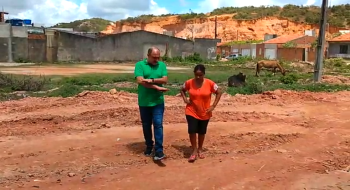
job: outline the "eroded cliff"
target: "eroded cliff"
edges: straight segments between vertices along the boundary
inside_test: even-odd
[[[315,29],[317,35],[318,33],[318,26],[309,24],[293,22],[286,19],[282,19],[275,17],[270,17],[254,20],[233,20],[233,14],[217,15],[217,30],[218,38],[224,42],[226,41],[241,40],[260,40],[264,39],[264,34],[275,34],[280,35],[299,34],[303,34],[305,30]],[[155,17],[146,23],[138,22],[117,22],[113,25],[108,26],[102,33],[107,34],[114,34],[123,32],[127,32],[139,30],[144,30],[163,34],[164,31],[172,31],[176,37],[187,38],[214,38],[215,34],[215,16],[210,16],[205,18],[186,20],[184,20],[177,16],[169,16],[167,17]],[[336,33],[340,29],[333,27],[328,27],[329,33]]]

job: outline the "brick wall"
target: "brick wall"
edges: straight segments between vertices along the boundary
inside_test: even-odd
[[[256,58],[259,59],[264,59],[264,54],[265,48],[264,44],[256,44]]]
[[[218,47],[217,48],[217,54],[221,56],[222,56],[223,52],[225,52],[225,56],[228,56],[230,54],[231,48],[232,47],[226,46],[220,46]]]
[[[315,61],[315,57],[316,53],[315,49],[309,48],[308,47],[308,52],[305,58],[303,56],[305,49],[303,48],[278,48],[277,53],[277,58],[282,60],[289,61],[304,61],[304,59],[306,59],[306,61],[313,62]]]
[[[302,48],[278,48],[277,51],[277,58],[281,60],[290,61],[299,61],[303,60],[303,53],[304,49]]]

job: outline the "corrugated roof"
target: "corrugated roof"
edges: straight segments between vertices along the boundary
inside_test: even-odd
[[[329,40],[327,41],[330,42],[348,42],[346,41],[350,42],[350,33],[346,33],[348,34],[344,34],[342,35]]]
[[[306,35],[295,34],[293,35],[286,35],[271,39],[264,42],[264,44],[283,44],[288,42],[302,37]]]

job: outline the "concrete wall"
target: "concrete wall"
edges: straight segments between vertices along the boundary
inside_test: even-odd
[[[12,27],[8,24],[0,24],[0,61],[3,62],[8,62],[9,60],[9,46],[11,42],[12,58],[15,61],[19,59],[23,59],[24,60],[28,59],[28,33],[26,28],[24,27],[14,26]],[[12,33],[12,37],[10,40],[11,32]]]
[[[32,62],[45,62],[46,60],[46,38],[44,39],[28,39],[28,60],[30,60]]]
[[[57,61],[95,61],[94,58],[94,48],[98,49],[98,46],[96,42],[96,39],[83,36],[75,34],[64,32],[57,32],[56,34],[58,35],[57,39]],[[108,48],[108,44],[106,44],[106,51],[110,52],[114,50]]]
[[[8,60],[8,47],[9,43],[10,29],[10,24],[6,24],[0,23],[0,62],[7,62]]]
[[[7,62],[8,60],[8,38],[0,38],[0,62]]]
[[[10,35],[10,24],[4,23],[0,23],[0,38],[8,38]]]
[[[195,39],[195,44],[191,41],[161,34],[150,32],[140,30],[140,31],[120,33],[121,34],[109,35],[98,38],[93,38],[62,31],[57,31],[57,61],[136,61],[147,57],[147,49],[153,46],[158,47],[161,51],[161,56],[163,56],[168,48],[168,56],[171,57],[181,56],[188,53],[198,52],[203,58],[216,57],[216,43],[221,40],[201,39]]]
[[[19,26],[13,26],[12,29],[12,36],[15,37],[24,38],[28,38],[28,34],[27,29],[28,31],[27,27]]]
[[[12,40],[12,51],[13,59],[14,61],[21,60],[27,60],[28,58],[28,38],[17,37],[13,37]]]
[[[194,48],[194,52],[196,52],[200,54],[202,58],[207,59],[216,59],[217,46],[217,42],[218,43],[222,41],[218,39],[211,39],[199,38],[195,38]]]

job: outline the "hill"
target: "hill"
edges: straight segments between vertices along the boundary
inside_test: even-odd
[[[109,25],[114,22],[100,18],[92,18],[90,19],[78,20],[68,23],[59,23],[51,27],[66,28],[72,28],[77,31],[86,32],[98,32],[103,30]]]
[[[102,33],[109,34],[139,30],[145,30],[160,33],[167,31],[173,32],[176,37],[190,38],[194,37],[199,38],[214,38],[215,17],[217,17],[218,33],[218,37],[224,41],[239,40],[262,40],[265,33],[280,35],[302,33],[308,29],[315,29],[318,33],[318,26],[320,18],[320,7],[316,6],[300,6],[288,4],[282,7],[277,6],[245,7],[225,7],[216,9],[211,12],[206,14],[200,13],[176,14],[170,14],[158,16],[150,15],[143,15],[118,21],[114,24],[107,27]],[[328,13],[329,33],[336,33],[340,29],[350,28],[350,4],[343,4],[330,7]]]

